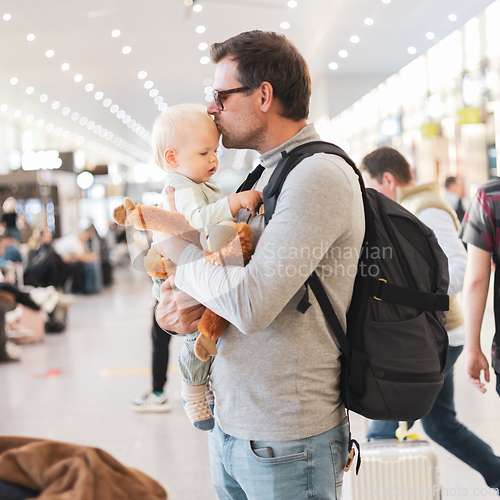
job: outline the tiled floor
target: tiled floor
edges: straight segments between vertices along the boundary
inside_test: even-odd
[[[117,274],[115,285],[95,296],[79,296],[70,311],[68,328],[64,333],[48,335],[44,343],[24,347],[21,363],[0,364],[0,434],[41,437],[103,448],[126,465],[140,469],[168,487],[173,500],[212,500],[216,498],[210,479],[206,434],[193,428],[184,413],[179,398],[180,378],[176,366],[177,352],[181,345],[180,338],[173,338],[167,389],[174,410],[165,414],[136,414],[129,409],[129,401],[150,387],[150,334],[152,305],[150,280],[145,274],[121,268]],[[463,359],[459,358],[455,370],[457,410],[460,419],[490,444],[500,454],[500,400],[492,385],[485,395],[476,392],[466,380]],[[485,488],[482,477],[436,445],[439,461],[440,483],[443,487],[442,498],[484,498],[473,493],[475,488]],[[361,419],[352,415],[353,436],[362,439]],[[61,369],[61,375],[42,379],[33,377],[53,369]],[[493,332],[493,319],[490,311],[486,315],[485,330]],[[485,335],[485,348],[492,336]]]

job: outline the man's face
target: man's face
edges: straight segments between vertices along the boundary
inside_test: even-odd
[[[259,117],[259,98],[251,89],[248,96],[248,92],[237,93],[221,96],[222,103],[225,108],[221,111],[213,100],[209,105],[208,112],[214,116],[214,120],[222,136],[222,143],[226,148],[245,149],[254,149],[258,151],[266,131],[266,127]],[[228,57],[219,62],[216,67],[213,88],[218,91],[228,90],[243,86],[237,79],[237,63]]]

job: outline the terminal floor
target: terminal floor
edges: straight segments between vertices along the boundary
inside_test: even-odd
[[[65,333],[47,335],[44,343],[24,346],[21,363],[0,364],[0,434],[38,437],[103,448],[124,464],[141,470],[167,487],[173,500],[215,500],[216,496],[210,480],[206,434],[195,429],[186,417],[179,398],[180,380],[176,362],[177,353],[183,341],[173,337],[167,388],[172,407],[172,412],[161,414],[138,414],[130,410],[129,401],[150,388],[151,323],[152,313],[151,282],[145,273],[120,268],[116,274],[115,284],[97,295],[79,296],[69,312],[69,323]],[[465,377],[463,355],[456,364],[455,374],[457,411],[460,419],[493,447],[496,453],[500,455],[500,399],[491,384],[485,396],[474,390]],[[439,474],[443,500],[455,498],[483,498],[480,492],[486,493],[482,477],[436,444],[439,463]],[[362,441],[363,427],[360,416],[351,415],[352,429],[355,438]],[[485,348],[493,331],[493,317],[490,304],[485,320]],[[418,423],[419,433],[424,435]]]

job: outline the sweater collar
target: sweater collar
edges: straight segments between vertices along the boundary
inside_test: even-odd
[[[260,156],[260,164],[266,168],[270,168],[275,167],[282,158],[282,152],[285,151],[288,153],[296,147],[304,143],[321,140],[315,129],[314,124],[308,124],[300,130],[297,134],[287,141],[279,146],[267,152]]]
[[[397,193],[397,197],[398,203],[402,203],[405,200],[415,195],[420,194],[424,192],[437,192],[438,187],[436,182],[432,182],[428,183],[415,185],[408,187],[402,188],[398,188]]]

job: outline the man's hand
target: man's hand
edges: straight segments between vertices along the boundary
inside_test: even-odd
[[[481,380],[481,372],[484,372],[484,378],[485,382],[490,382],[489,365],[487,359],[481,351],[474,350],[466,353],[466,368],[467,374],[473,386],[477,388],[480,392],[485,393],[487,389],[485,385]]]
[[[182,335],[192,333],[196,331],[201,317],[205,310],[205,306],[201,305],[194,299],[185,293],[175,288],[175,278],[172,276],[163,283],[160,288],[160,298],[156,310],[156,320],[158,324],[162,329],[175,332]]]

